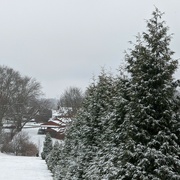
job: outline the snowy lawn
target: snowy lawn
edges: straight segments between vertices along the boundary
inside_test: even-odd
[[[26,128],[23,128],[23,131],[28,133],[29,137],[30,137],[30,141],[34,143],[38,148],[39,152],[39,156],[41,152],[42,152],[43,148],[43,143],[45,139],[45,135],[40,134],[36,134],[38,133],[38,129],[40,128],[40,123],[39,125],[34,123],[27,123],[26,127],[25,125]],[[58,141],[60,143],[64,143],[64,141],[55,139],[56,138],[52,138],[53,143],[55,143],[55,141]]]
[[[53,179],[51,174],[49,170],[48,170],[44,160],[43,160],[39,157],[32,157],[14,156],[8,155],[0,153],[0,180],[51,180]]]
[[[28,133],[28,135],[30,139],[30,141],[31,141],[35,144],[36,144],[40,153],[42,152],[43,147],[43,143],[45,139],[45,135],[41,135],[37,134],[39,127],[34,127],[36,128],[24,128],[23,131]]]
[[[0,153],[0,180],[52,180],[53,178],[51,173],[47,168],[46,162],[40,158],[42,157],[31,157],[17,156]],[[40,127],[36,125],[34,126],[29,123],[23,130],[25,132],[27,132],[29,136],[31,141],[36,144],[39,150],[39,154],[42,152],[44,139],[45,139],[45,135],[38,135],[37,133],[39,128]],[[57,141],[53,138],[53,142]],[[58,141],[62,143],[64,142],[62,141]]]

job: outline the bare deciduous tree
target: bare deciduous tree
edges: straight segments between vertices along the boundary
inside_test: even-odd
[[[25,76],[21,76],[19,72],[14,70],[13,69],[6,66],[0,66],[0,129],[2,129],[4,119],[14,126],[15,126],[14,134],[20,131],[26,123],[36,116],[35,115],[39,112],[39,111],[45,104],[40,101],[40,96],[42,95],[40,83],[35,80],[35,79]]]
[[[14,124],[17,132],[21,131],[21,130],[25,124],[33,118],[38,112],[40,108],[39,100],[38,99],[41,92],[40,89],[40,84],[33,79],[28,77],[23,77],[25,78],[21,78],[20,81],[17,82],[18,90],[11,98],[11,103],[10,108],[9,115],[13,121]]]
[[[36,122],[47,122],[52,116],[52,110],[54,106],[53,106],[52,102],[48,99],[40,99],[39,102],[39,111],[37,115],[35,117]]]
[[[12,140],[8,139],[5,140],[1,149],[1,152],[12,153],[14,153],[16,155],[29,156],[33,156],[37,155],[38,151],[38,149],[36,145],[32,142],[31,143],[29,137],[27,133],[22,131],[23,132],[20,132],[14,136]]]
[[[72,114],[70,115],[75,115],[80,107],[81,107],[84,97],[83,93],[81,89],[77,87],[69,87],[69,89],[68,87],[60,97],[59,102],[58,100],[58,105],[59,107],[63,107],[72,108]]]
[[[2,127],[2,123],[3,119],[6,115],[9,109],[10,99],[18,89],[18,86],[16,85],[17,79],[21,78],[20,77],[20,74],[16,71],[15,71],[11,68],[9,68],[5,66],[0,66],[0,127]]]

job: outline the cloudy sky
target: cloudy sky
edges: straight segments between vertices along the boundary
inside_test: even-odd
[[[124,51],[132,46],[127,41],[135,41],[135,36],[139,32],[144,31],[146,25],[145,20],[150,18],[155,6],[165,13],[164,18],[170,28],[169,33],[174,33],[171,45],[172,50],[176,52],[174,58],[180,58],[180,25],[179,21],[180,13],[180,0],[128,0],[124,1],[120,0],[0,0],[0,65],[6,65],[18,71],[23,75],[27,75],[34,78],[41,83],[43,91],[48,98],[58,98],[67,87],[73,86],[80,87],[83,91],[89,85],[93,76],[98,76],[102,67],[116,73],[118,68],[124,61]],[[180,77],[179,69],[175,76]]]

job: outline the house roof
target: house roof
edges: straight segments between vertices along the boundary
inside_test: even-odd
[[[49,121],[49,122],[41,124],[40,126],[43,127],[52,127],[50,128],[55,127],[60,127],[60,124],[57,123],[52,121]]]

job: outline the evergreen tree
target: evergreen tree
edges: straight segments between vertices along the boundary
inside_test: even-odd
[[[167,34],[168,29],[161,20],[162,13],[157,8],[153,13],[153,18],[147,21],[147,33],[143,32],[142,37],[137,36],[137,43],[126,57],[127,63],[127,70],[131,75],[130,80],[122,76],[115,78],[108,76],[103,72],[99,77],[98,81],[91,84],[88,90],[82,107],[78,115],[72,125],[69,129],[65,139],[65,143],[63,148],[59,150],[59,160],[54,172],[54,180],[83,179],[125,179],[138,179],[142,180],[157,179],[157,180],[180,179],[180,135],[179,104],[176,88],[176,84],[173,80],[173,74],[177,67],[177,61],[170,58],[173,54],[169,47],[171,36]]]
[[[153,18],[147,21],[147,33],[143,32],[142,37],[137,37],[137,43],[126,57],[128,64],[127,69],[131,76],[131,81],[129,90],[128,90],[130,99],[129,112],[121,126],[121,147],[120,160],[121,162],[119,174],[116,178],[127,179],[161,179],[165,180],[172,179],[180,179],[180,148],[178,144],[180,143],[179,134],[179,114],[176,107],[175,101],[173,101],[175,91],[175,87],[173,84],[173,74],[177,67],[177,61],[172,59],[173,52],[170,50],[169,45],[171,39],[171,35],[167,35],[168,27],[164,26],[165,22],[161,20],[162,14],[157,8],[153,13]]]
[[[121,76],[116,77],[118,78],[113,78],[113,82],[111,86],[107,85],[103,87],[108,90],[108,86],[111,93],[111,95],[108,101],[106,101],[108,109],[103,113],[101,115],[99,122],[101,122],[103,128],[102,129],[101,136],[99,137],[101,141],[102,147],[98,148],[96,153],[91,163],[89,163],[89,167],[86,169],[86,173],[85,177],[88,179],[115,179],[119,172],[119,163],[120,143],[121,139],[120,138],[121,125],[124,121],[125,116],[127,112],[127,107],[129,102],[128,97],[127,91],[126,90],[129,84],[127,77],[126,78],[122,72],[121,71]],[[106,96],[106,93],[104,93],[104,96]]]
[[[103,158],[107,152],[108,150],[105,148],[107,143],[111,138],[112,140],[112,135],[110,131],[109,132],[110,119],[113,115],[112,114],[114,106],[114,98],[116,94],[115,89],[115,79],[110,75],[105,74],[107,73],[101,72],[103,73],[99,76],[99,80],[97,84],[97,85],[89,95],[90,101],[88,101],[88,105],[85,110],[82,114],[80,118],[84,119],[85,117],[87,121],[86,123],[87,129],[89,128],[90,130],[86,132],[85,136],[89,138],[85,139],[87,144],[85,147],[86,151],[87,150],[85,155],[86,159],[86,165],[83,171],[83,178],[90,179],[95,179],[100,178],[105,174],[107,173],[103,166],[104,159]],[[91,115],[91,119],[87,119],[89,118],[85,112],[89,112]]]
[[[68,131],[66,136],[65,143],[63,150],[61,150],[59,161],[56,167],[54,178],[55,180],[66,179],[114,179],[117,175],[119,171],[118,159],[120,148],[119,149],[120,140],[119,136],[120,126],[123,123],[126,112],[126,107],[128,104],[127,96],[126,87],[129,84],[126,78],[122,77],[122,76],[115,78],[106,74],[105,72],[102,72],[98,79],[98,81],[91,84],[87,91],[85,100],[83,106],[76,119]]]
[[[54,168],[57,164],[60,159],[59,160],[60,154],[61,151],[59,150],[63,148],[62,147],[57,140],[54,144],[53,148],[50,152],[46,158],[46,162],[49,170],[52,172],[54,172]]]
[[[61,160],[59,162],[55,172],[55,180],[64,179],[80,179],[88,179],[89,175],[88,173],[93,164],[97,167],[98,166],[97,161],[98,151],[104,147],[104,143],[103,141],[106,128],[108,128],[103,125],[107,124],[105,117],[105,113],[108,117],[109,110],[112,105],[113,100],[112,95],[114,81],[112,77],[106,75],[103,71],[101,75],[100,75],[97,83],[94,83],[88,88],[86,97],[84,101],[83,106],[77,117],[75,121],[69,130],[66,136],[65,143],[61,156]],[[90,174],[91,178],[96,177],[100,173],[100,169],[98,167],[96,170],[97,174]]]
[[[46,159],[46,158],[51,151],[53,147],[52,143],[52,139],[49,133],[47,133],[45,137],[45,139],[42,153],[41,154],[42,159]]]

